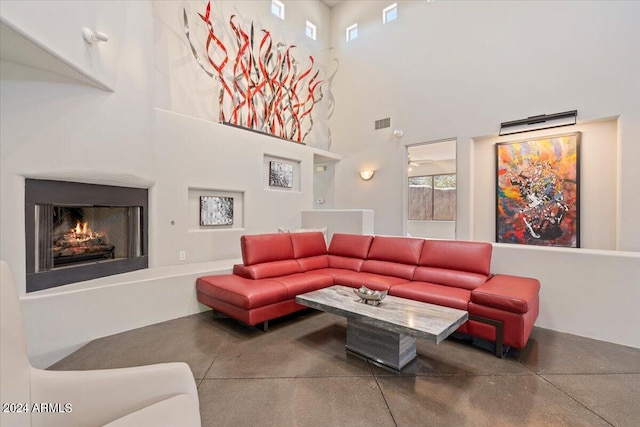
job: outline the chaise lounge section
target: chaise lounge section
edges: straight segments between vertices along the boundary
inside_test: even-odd
[[[217,311],[252,326],[260,324],[267,330],[268,321],[307,308],[294,302],[297,295],[334,285],[341,285],[356,288],[363,286],[376,290],[387,290],[390,295],[469,311],[469,320],[459,328],[458,332],[495,343],[496,356],[503,356],[503,346],[524,348],[538,315],[540,283],[537,279],[490,273],[492,244],[483,242],[428,240],[402,237],[335,234],[327,248],[322,232],[246,235],[241,237],[241,244],[243,264],[234,266],[233,274],[200,277],[196,283],[198,300]]]

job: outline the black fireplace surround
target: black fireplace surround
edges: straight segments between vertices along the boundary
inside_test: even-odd
[[[86,280],[148,268],[148,189],[59,181],[26,179],[25,184],[26,285],[28,293]]]

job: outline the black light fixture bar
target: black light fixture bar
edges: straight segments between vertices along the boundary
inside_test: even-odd
[[[525,132],[536,130],[572,125],[576,124],[577,118],[577,110],[573,110],[564,112],[552,114],[531,116],[525,119],[515,120],[501,123],[499,136]]]

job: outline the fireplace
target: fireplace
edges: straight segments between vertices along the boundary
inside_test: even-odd
[[[27,282],[27,293],[85,280],[148,268],[147,242],[148,204],[148,191],[144,189],[57,181],[27,179],[25,187],[25,215]]]

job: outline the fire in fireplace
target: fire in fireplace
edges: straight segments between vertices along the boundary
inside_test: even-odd
[[[51,255],[53,259],[53,267],[103,259],[115,259],[115,245],[111,243],[108,232],[102,230],[111,229],[119,224],[128,224],[127,218],[117,218],[130,213],[124,208],[87,208],[54,206]],[[97,216],[111,218],[109,226],[101,226],[100,231],[93,231],[87,217],[95,218]],[[121,212],[109,215],[98,214],[103,210],[116,210]],[[93,224],[97,221],[92,219]]]
[[[148,266],[147,247],[147,215],[148,195],[146,189],[97,185],[56,181],[26,180],[26,193],[27,291],[30,292],[80,281],[144,268]]]

